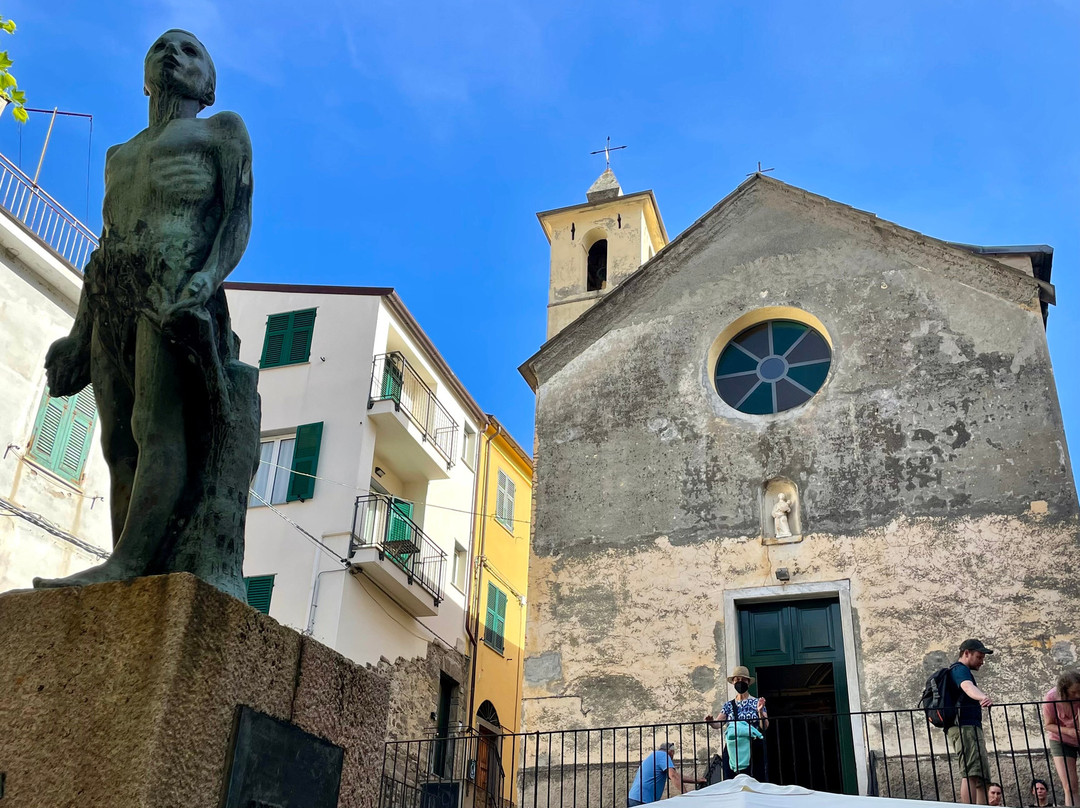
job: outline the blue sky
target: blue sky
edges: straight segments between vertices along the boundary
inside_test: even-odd
[[[1069,346],[1080,322],[1077,269],[1080,173],[1080,2],[991,1],[704,2],[456,0],[452,2],[217,0],[8,0],[2,11],[20,26],[5,42],[30,105],[93,113],[94,129],[89,155],[85,120],[59,120],[41,176],[41,184],[97,230],[105,149],[146,126],[146,102],[141,93],[141,61],[152,40],[167,27],[188,27],[207,44],[218,69],[217,110],[237,110],[247,121],[255,153],[255,222],[250,246],[233,280],[394,286],[481,406],[497,416],[531,450],[534,397],[515,369],[544,341],[549,250],[534,212],[581,202],[604,162],[588,155],[609,136],[630,146],[612,164],[626,192],[654,188],[670,235],[675,236],[737,185],[760,159],[780,179],[936,237],[979,244],[1051,244],[1059,304],[1051,313],[1049,340],[1071,444],[1080,441],[1079,361]],[[8,115],[0,123],[0,149],[32,175],[48,121],[36,115],[20,134]]]

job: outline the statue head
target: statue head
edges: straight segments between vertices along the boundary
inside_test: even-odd
[[[149,96],[172,95],[198,101],[202,110],[215,102],[216,72],[212,59],[203,44],[191,33],[180,29],[170,29],[164,33],[153,43],[144,60],[144,94]]]
[[[782,502],[786,502],[787,498],[786,494],[782,492],[778,494],[778,501]]]

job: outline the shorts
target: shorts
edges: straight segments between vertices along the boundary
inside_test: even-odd
[[[950,750],[955,755],[960,776],[966,778],[979,778],[986,782],[991,781],[990,769],[982,726],[952,726],[947,729],[946,735]]]
[[[1080,750],[1078,747],[1065,744],[1058,740],[1050,739],[1048,741],[1050,753],[1054,757],[1060,757],[1072,759],[1076,759]]]

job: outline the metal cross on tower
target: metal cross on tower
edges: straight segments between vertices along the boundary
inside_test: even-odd
[[[606,162],[608,168],[610,168],[610,152],[627,148],[627,146],[623,145],[614,147],[610,146],[610,136],[608,136],[606,145],[604,149],[594,151],[590,152],[590,155],[604,154]]]
[[[757,163],[757,171],[748,173],[746,176],[753,176],[756,174],[762,174],[766,172],[774,171],[774,168],[762,168],[762,164],[760,160]]]

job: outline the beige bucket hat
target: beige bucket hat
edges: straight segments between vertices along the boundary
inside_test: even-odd
[[[748,679],[750,684],[754,684],[756,682],[756,678],[751,676],[747,667],[739,665],[733,668],[731,675],[726,679],[730,683],[734,683],[735,679],[739,677]]]

